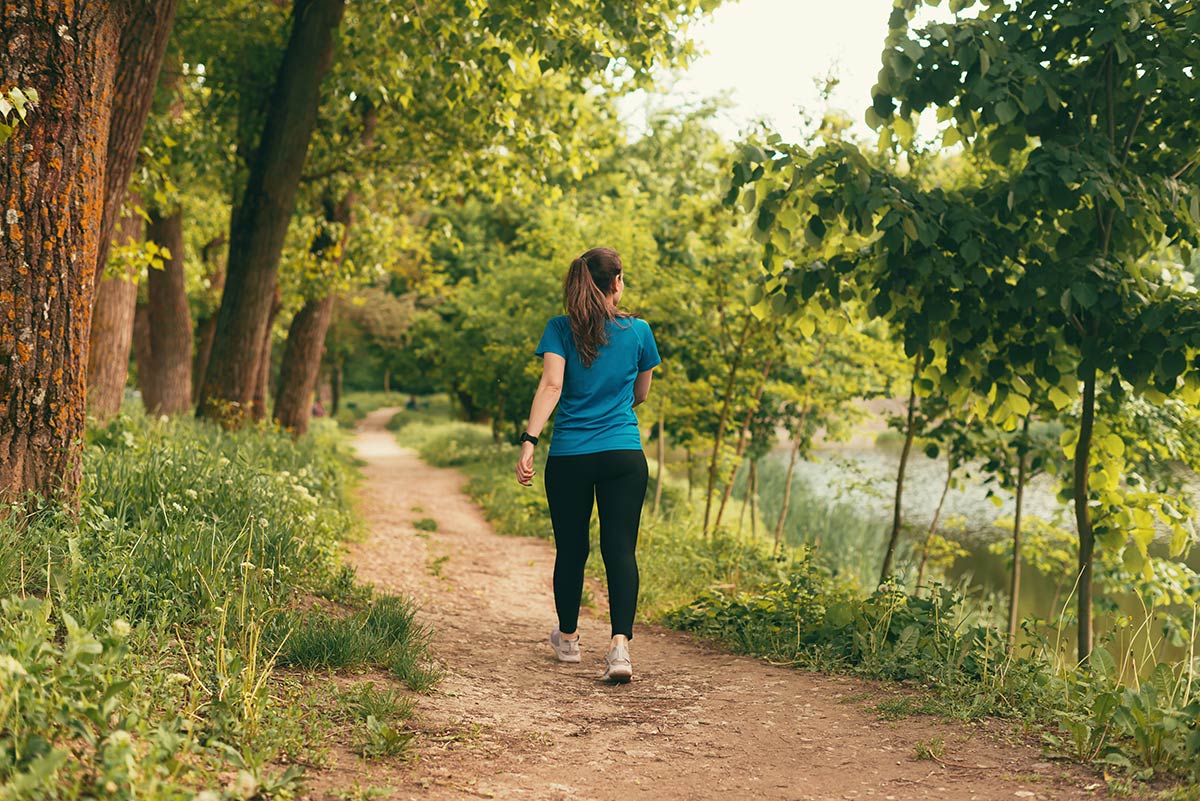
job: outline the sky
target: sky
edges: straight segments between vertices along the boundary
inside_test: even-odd
[[[870,89],[875,83],[893,0],[731,0],[714,12],[704,24],[692,29],[698,50],[705,53],[669,89],[664,98],[649,98],[651,103],[683,105],[727,92],[734,105],[719,116],[715,127],[732,139],[759,118],[764,118],[787,139],[795,139],[800,129],[798,108],[803,107],[819,117],[824,106],[814,79],[833,72],[841,81],[831,99],[831,106],[847,111],[862,133],[868,131],[862,116],[870,101]],[[648,99],[639,92],[622,103],[622,113],[636,128]]]

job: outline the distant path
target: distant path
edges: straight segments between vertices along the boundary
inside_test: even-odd
[[[553,545],[537,539],[497,535],[462,489],[465,479],[456,471],[428,466],[383,428],[395,410],[383,409],[364,419],[355,445],[366,464],[361,509],[372,530],[368,540],[351,547],[350,560],[363,580],[415,598],[422,607],[421,619],[435,628],[434,654],[446,676],[434,693],[418,698],[417,728],[421,731],[415,763],[363,761],[334,748],[331,768],[314,778],[315,798],[340,797],[352,786],[390,788],[392,798],[431,801],[466,798],[647,801],[797,799],[1074,799],[1104,797],[1103,784],[1072,766],[1046,761],[1035,748],[1004,741],[1004,726],[946,724],[924,716],[893,722],[881,720],[869,707],[893,692],[888,685],[797,671],[722,652],[689,636],[657,627],[637,626],[632,646],[635,676],[630,685],[611,687],[600,682],[608,624],[586,610],[581,621],[583,665],[556,663],[544,639],[554,622],[551,580]],[[945,745],[941,761],[917,760],[916,743],[941,737]],[[425,517],[437,520],[438,530],[425,537],[411,523]],[[597,592],[597,609],[607,606]]]

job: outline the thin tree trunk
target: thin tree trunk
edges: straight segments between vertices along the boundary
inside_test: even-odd
[[[133,330],[133,351],[138,373],[138,387],[140,391],[144,409],[149,410],[161,407],[161,389],[157,382],[159,375],[151,366],[154,362],[154,346],[150,333],[149,310],[147,303],[138,303],[135,310]]]
[[[745,325],[731,362],[716,433],[709,467],[705,503],[705,511],[702,532],[706,537],[709,532],[709,523],[720,453],[732,399],[733,389],[745,344],[751,332],[754,322],[754,317],[748,313]]]
[[[937,530],[941,514],[952,480],[956,466],[953,460],[949,460],[946,480],[929,529],[922,546],[922,551],[917,574],[916,591],[919,591],[922,584],[930,545],[933,537]]]
[[[331,367],[331,390],[332,394],[331,405],[331,415],[336,416],[340,408],[340,402],[342,394],[342,386],[343,366],[340,360]]]
[[[190,409],[192,394],[192,351],[193,335],[185,281],[182,209],[178,209],[163,217],[158,210],[151,210],[147,238],[170,251],[162,269],[150,269],[147,282],[149,335],[152,343],[151,362],[143,367],[154,371],[153,383],[157,389],[156,406],[145,407],[152,414],[177,414]]]
[[[212,312],[198,317],[196,323],[196,345],[192,376],[192,402],[194,406],[198,401],[201,386],[204,382],[216,327],[217,315],[215,307]],[[226,242],[226,238],[223,233],[206,243],[202,249],[201,256],[211,295],[216,298],[218,304],[223,289],[225,276],[222,260],[222,255]]]
[[[391,372],[389,368],[384,370],[383,386],[385,395],[389,395],[391,391],[390,386],[390,378]]]
[[[311,137],[315,128],[320,100],[320,85],[333,60],[334,34],[344,12],[346,0],[295,0],[291,33],[266,110],[265,125],[254,159],[250,163],[246,190],[232,217],[226,282],[208,369],[196,413],[235,425],[254,409],[254,395],[261,382],[260,371],[276,283],[277,268]]]
[[[692,500],[694,484],[693,479],[693,457],[691,448],[685,448],[688,488],[688,496],[689,502]]]
[[[1084,663],[1089,659],[1093,646],[1092,609],[1092,596],[1094,535],[1088,507],[1089,489],[1088,485],[1090,450],[1094,421],[1096,374],[1092,368],[1084,379],[1079,439],[1076,448],[1074,464],[1074,500],[1079,546],[1078,556],[1077,607],[1078,624],[1077,649],[1079,662]]]
[[[657,423],[658,435],[657,449],[658,469],[653,506],[653,514],[657,516],[659,512],[663,487],[665,468],[665,442],[664,419],[661,415]]]
[[[731,474],[724,488],[721,500],[713,527],[719,527],[726,507],[732,492],[736,475],[741,466],[748,440],[748,436],[753,417],[758,412],[773,362],[773,359],[768,359],[765,363],[760,382],[751,405],[743,422],[739,435],[735,458],[735,469]]]
[[[290,327],[283,358],[274,409],[274,420],[297,436],[305,434],[310,421],[313,398],[323,354],[325,337],[332,314],[334,297],[329,295],[323,298],[308,301],[295,316]]]
[[[783,530],[789,510],[791,493],[795,466],[798,460],[798,453],[804,438],[804,431],[810,408],[807,404],[807,392],[804,400],[805,406],[793,435],[794,439],[790,453],[789,462],[781,508],[775,531],[775,546],[777,550],[781,547]]]
[[[1015,510],[1012,545],[1012,554],[1013,564],[1011,577],[1008,622],[1008,652],[1012,653],[1016,644],[1020,587],[1021,555],[1021,529],[1023,505],[1023,496],[1027,475],[1029,441],[1028,436],[1031,416],[1027,414],[1022,428],[1021,449],[1019,453],[1018,470],[1015,494]]]
[[[751,492],[751,476],[748,475],[745,489],[743,493],[742,504],[741,510],[739,514],[738,531],[739,537],[744,529],[744,525]],[[756,460],[750,459],[749,472],[752,474]]]
[[[893,524],[880,576],[880,584],[884,583],[890,575],[893,558],[901,526],[903,485],[908,459],[915,434],[914,420],[916,403],[915,384],[921,368],[921,356],[915,359],[908,403],[906,433],[897,476],[894,504]]]
[[[0,148],[0,349],[0,503],[31,493],[77,501],[86,410],[85,381],[104,204],[105,160],[109,137],[116,63],[126,8],[123,3],[65,3],[54,0],[0,0],[0,72],[4,87],[33,88],[41,102]]]
[[[751,461],[749,481],[750,501],[751,535],[752,539],[757,536],[757,522],[756,518],[757,504],[757,491],[758,487],[757,468],[758,460],[756,459]]]
[[[118,412],[123,400],[129,365],[137,296],[137,278],[123,275],[112,275],[101,280],[98,286],[91,325],[87,373],[87,391],[88,411],[100,423],[106,422]],[[142,239],[143,219],[132,213],[122,219],[118,234],[119,244],[140,243]]]
[[[251,419],[256,422],[261,422],[267,418],[268,391],[272,361],[273,329],[275,319],[282,308],[282,300],[278,287],[274,291],[274,296],[268,319],[261,350],[251,410]]]

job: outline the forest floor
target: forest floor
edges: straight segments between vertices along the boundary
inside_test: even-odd
[[[456,471],[428,466],[383,428],[395,410],[381,409],[364,419],[355,444],[366,477],[359,497],[371,535],[350,547],[349,560],[364,581],[417,600],[420,620],[434,629],[432,653],[445,677],[431,693],[417,697],[414,743],[406,760],[362,760],[348,746],[331,746],[327,767],[310,777],[309,798],[476,799],[647,799],[651,801],[783,799],[1069,799],[1107,797],[1106,784],[1093,773],[1070,763],[1052,761],[1003,722],[962,723],[921,715],[886,721],[873,707],[899,693],[894,685],[800,671],[729,653],[680,632],[638,625],[631,647],[635,674],[631,684],[612,686],[600,681],[609,629],[599,610],[607,607],[602,587],[592,586],[596,609],[584,609],[581,625],[583,664],[558,664],[545,639],[554,621],[551,580],[554,547],[547,541],[497,535],[463,491],[464,478]],[[411,525],[426,517],[437,521],[437,531],[424,532]]]

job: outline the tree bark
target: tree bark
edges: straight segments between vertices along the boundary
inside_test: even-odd
[[[311,416],[312,398],[320,373],[326,336],[332,316],[334,301],[332,293],[322,297],[308,300],[294,318],[290,328],[282,362],[274,411],[274,419],[298,437],[306,432]],[[336,239],[325,232],[314,239],[311,250],[318,259],[329,261],[340,267],[352,222],[356,193],[349,190],[339,202],[327,197],[324,203],[324,215],[331,228],[340,225],[340,236]],[[363,137],[367,143],[373,135],[377,114],[372,114],[368,105]],[[384,392],[388,391],[386,370]]]
[[[216,313],[214,309],[213,313],[197,317],[195,354],[192,373],[192,404],[198,403],[201,386],[205,379],[216,326]],[[220,234],[202,248],[201,257],[210,291],[218,300],[224,287],[225,274],[221,256],[226,243],[225,234]]]
[[[135,311],[133,330],[133,349],[138,371],[138,386],[142,397],[143,407],[147,410],[159,408],[161,391],[156,382],[158,375],[152,368],[147,369],[153,362],[153,342],[150,335],[149,308],[146,303],[137,303]]]
[[[112,237],[136,161],[146,121],[149,114],[179,0],[130,0],[126,3],[131,11],[121,33],[117,62],[111,122],[107,142],[107,153],[105,162],[104,201],[96,266],[98,275],[105,268]]]
[[[347,0],[296,0],[290,36],[267,108],[265,124],[259,146],[250,164],[246,190],[232,217],[226,281],[209,365],[198,404],[197,415],[216,418],[235,426],[253,409],[280,256],[308,149],[316,123],[320,97],[320,85],[333,60],[334,33],[341,20]]]
[[[709,532],[709,524],[719,458],[725,427],[727,423],[732,398],[733,388],[746,342],[751,332],[754,322],[754,316],[747,314],[746,322],[739,341],[735,349],[729,371],[709,467],[705,503],[705,512],[702,532],[705,537]]]
[[[893,524],[880,576],[880,584],[884,583],[890,575],[893,558],[900,531],[902,518],[902,507],[903,485],[908,459],[915,434],[914,420],[916,403],[915,384],[920,372],[922,359],[919,355],[915,360],[908,402],[906,433],[898,470],[894,503]]]
[[[261,349],[251,409],[251,419],[255,422],[260,422],[266,419],[267,415],[268,389],[270,382],[270,377],[273,339],[272,338],[274,321],[282,307],[282,299],[278,287],[276,287],[268,317],[267,324]]]
[[[149,338],[152,344],[151,361],[142,367],[154,373],[153,382],[157,389],[156,406],[146,405],[148,413],[173,415],[190,409],[192,394],[192,349],[193,335],[185,282],[182,210],[177,209],[164,217],[156,210],[151,212],[147,233],[149,239],[169,251],[170,255],[164,262],[163,269],[149,269],[147,286]]]
[[[0,0],[0,74],[5,85],[36,89],[41,102],[0,149],[0,353],[0,503],[31,493],[77,501],[86,407],[85,384],[97,261],[104,204],[105,158],[109,135],[116,64],[125,4],[63,3],[52,0]]]
[[[1090,448],[1094,422],[1096,374],[1094,369],[1089,369],[1083,384],[1082,407],[1079,437],[1074,460],[1074,502],[1079,544],[1077,584],[1077,656],[1081,664],[1088,660],[1093,647],[1092,613],[1094,532],[1087,503],[1089,496]]]
[[[1028,436],[1031,416],[1027,415],[1024,421],[1020,443],[1018,470],[1015,492],[1015,511],[1012,544],[1012,554],[1013,564],[1011,577],[1008,622],[1008,648],[1011,655],[1015,648],[1018,623],[1018,610],[1020,589],[1021,553],[1021,531],[1023,504],[1023,496],[1027,475],[1029,441]]]
[[[307,302],[294,317],[290,327],[284,353],[274,410],[274,420],[297,436],[305,434],[311,417],[313,395],[320,370],[325,338],[332,313],[333,295]]]
[[[129,365],[138,287],[134,276],[112,275],[101,280],[97,289],[90,332],[87,374],[87,403],[89,412],[98,422],[105,423],[118,412],[123,400]],[[143,219],[135,213],[122,219],[118,239],[119,244],[141,243],[143,232]]]

